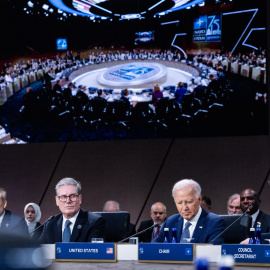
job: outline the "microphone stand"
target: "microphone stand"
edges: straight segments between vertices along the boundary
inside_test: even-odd
[[[125,241],[130,239],[131,238],[139,235],[153,228],[158,226],[158,224],[153,224],[153,225],[137,233],[133,234],[133,235],[126,238],[118,242],[119,243],[121,243]]]
[[[52,216],[48,219],[42,224],[35,229],[30,233],[29,233],[27,237],[31,237],[29,236],[41,227],[45,225],[45,224],[53,219],[54,219],[55,216]]]
[[[209,243],[211,244],[217,239],[221,236],[234,224],[245,215],[249,212],[250,212],[250,211],[253,207],[253,205],[250,205],[252,206],[248,206],[250,207],[240,216],[226,228],[224,229],[226,230],[224,230]]]

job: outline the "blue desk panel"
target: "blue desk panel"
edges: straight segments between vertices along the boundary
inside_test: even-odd
[[[139,249],[138,254],[139,258],[139,262],[150,262],[179,263],[191,263],[193,262],[194,250],[195,245],[191,244],[161,244],[141,243],[143,244],[139,244]]]
[[[114,243],[56,243],[55,250],[56,254],[55,255],[56,260],[67,261],[89,261],[112,262],[116,262],[116,249]]]
[[[269,265],[270,267],[270,245],[222,245],[222,255],[225,254],[232,254],[235,260],[235,264],[240,265],[260,265],[265,266]]]

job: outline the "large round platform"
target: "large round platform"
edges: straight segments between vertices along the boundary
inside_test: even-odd
[[[90,65],[82,68],[71,75],[71,80],[77,84],[75,85],[85,85],[86,87],[107,88],[119,89],[128,88],[135,91],[140,91],[144,88],[153,88],[154,84],[158,83],[161,87],[169,85],[177,85],[180,81],[184,82],[188,82],[198,74],[194,75],[190,67],[181,63],[178,63],[163,61],[161,65],[158,61],[125,61],[125,63],[119,65],[118,63],[112,62],[96,65]]]
[[[107,87],[133,87],[133,86],[137,87],[142,86],[148,83],[162,82],[166,81],[167,75],[167,67],[163,65],[158,63],[144,62],[132,62],[114,66],[100,73],[97,78],[97,82]]]

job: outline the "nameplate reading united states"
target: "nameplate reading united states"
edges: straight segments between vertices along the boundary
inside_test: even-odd
[[[55,250],[55,257],[57,261],[83,261],[104,262],[116,262],[116,249],[114,243],[56,243]]]

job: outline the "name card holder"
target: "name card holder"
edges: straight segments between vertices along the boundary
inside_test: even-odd
[[[221,249],[222,255],[227,255],[229,254],[234,256],[235,262],[236,265],[265,266],[270,266],[270,245],[263,245],[265,244],[259,245],[227,245],[223,244]]]
[[[79,262],[77,261],[86,262],[116,262],[116,247],[114,243],[55,243],[55,257],[56,261],[74,261]]]
[[[138,260],[139,262],[164,263],[183,263],[190,264],[193,262],[193,258],[195,258],[195,245],[191,244],[178,244],[180,243],[172,244],[163,244],[154,243],[156,244],[146,243],[141,243],[138,247]]]

